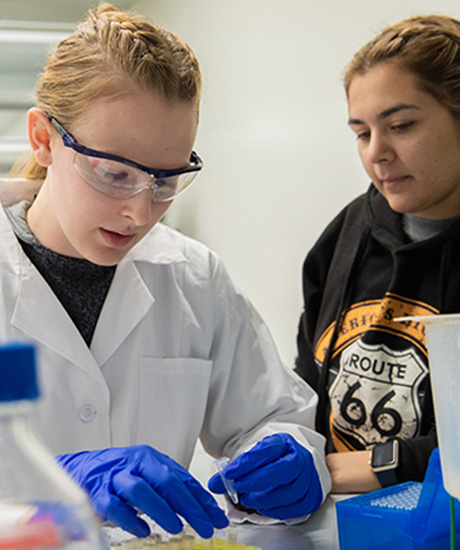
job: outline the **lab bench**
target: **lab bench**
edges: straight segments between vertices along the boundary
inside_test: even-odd
[[[319,510],[306,521],[295,525],[276,524],[272,525],[260,525],[245,523],[232,527],[232,534],[237,543],[255,547],[265,550],[339,550],[335,506],[335,502],[347,497],[333,495],[328,497]],[[104,527],[105,532],[111,541],[117,540],[114,528]]]

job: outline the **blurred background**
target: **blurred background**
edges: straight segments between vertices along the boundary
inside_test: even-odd
[[[381,1],[354,0],[139,0],[113,0],[113,4],[121,8],[132,8],[177,34],[193,48],[201,63],[204,79],[201,120],[196,147],[206,166],[191,190],[178,199],[168,215],[166,222],[207,244],[221,256],[235,281],[248,295],[269,326],[285,363],[292,367],[295,359],[297,325],[302,308],[301,269],[305,256],[326,225],[349,201],[367,188],[368,182],[357,157],[353,135],[347,126],[347,107],[341,81],[343,68],[357,49],[385,26],[410,15],[425,13],[441,13],[460,18],[460,3],[456,0]],[[86,10],[97,3],[84,0],[0,0],[0,173],[4,175],[19,152],[26,148],[25,112],[33,103],[34,84],[48,49],[85,17]],[[197,450],[198,477],[208,477],[208,467],[204,465]]]

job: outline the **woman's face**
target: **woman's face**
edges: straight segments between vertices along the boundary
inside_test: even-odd
[[[36,199],[29,210],[28,219],[32,231],[43,245],[61,254],[85,259],[100,265],[115,265],[135,246],[164,215],[172,202],[156,203],[152,201],[152,191],[148,188],[129,199],[120,200],[112,198],[93,188],[77,174],[73,165],[74,151],[63,145],[61,137],[52,128],[50,141],[51,161],[46,179]],[[167,102],[158,95],[136,90],[128,95],[111,98],[102,98],[92,103],[83,117],[68,129],[81,145],[103,152],[114,154],[156,169],[177,169],[188,165],[196,135],[198,115],[197,106],[191,103]]]
[[[460,122],[435,98],[422,90],[414,74],[390,64],[379,64],[363,75],[355,76],[348,90],[349,124],[357,136],[359,153],[363,166],[377,189],[387,200],[392,209],[400,213],[411,213],[418,216],[433,219],[445,219],[460,215]]]

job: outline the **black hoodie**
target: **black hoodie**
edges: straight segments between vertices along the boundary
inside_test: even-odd
[[[423,479],[431,452],[437,445],[423,325],[416,322],[395,322],[398,317],[460,312],[460,221],[456,219],[436,236],[420,242],[411,242],[402,229],[402,216],[394,212],[380,193],[372,185],[369,190],[346,207],[326,229],[305,260],[303,272],[304,309],[299,326],[296,370],[318,393],[317,429],[327,437],[327,452],[370,449],[373,444],[395,438],[400,441],[400,465],[396,473],[399,482]]]

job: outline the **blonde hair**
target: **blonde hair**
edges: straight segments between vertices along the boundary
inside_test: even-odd
[[[97,98],[121,94],[133,84],[143,90],[158,92],[163,98],[171,101],[188,102],[199,104],[201,88],[201,75],[198,61],[192,50],[174,34],[152,24],[147,20],[135,14],[122,11],[107,3],[101,3],[97,9],[89,11],[87,19],[79,25],[69,37],[61,41],[48,57],[43,71],[38,80],[36,94],[38,107],[47,113],[56,117],[65,128],[71,128],[73,123],[81,117],[90,103]],[[19,159],[11,171],[12,176],[33,179],[44,179],[47,170],[35,161],[33,154],[29,153],[26,158]]]
[[[347,95],[353,78],[358,75],[363,75],[378,64],[383,63],[393,64],[416,75],[423,90],[430,94],[443,104],[456,116],[460,116],[460,21],[447,16],[436,15],[410,17],[386,28],[357,52],[344,71],[344,84]]]

